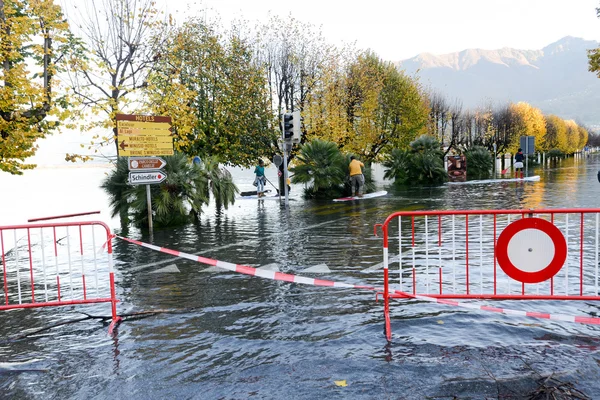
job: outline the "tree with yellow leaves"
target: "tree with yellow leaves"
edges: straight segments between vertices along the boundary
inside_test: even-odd
[[[384,61],[369,50],[358,54],[352,61],[341,65],[330,65],[320,85],[308,99],[308,115],[305,120],[308,137],[334,141],[342,151],[358,155],[363,161],[370,162],[378,159],[379,155],[389,153],[394,148],[405,148],[420,134],[426,131],[428,111],[425,100],[416,82],[397,69],[393,64]]]
[[[0,83],[0,162],[0,170],[15,174],[22,174],[22,170],[34,168],[36,165],[24,163],[25,159],[35,154],[37,149],[36,141],[51,132],[66,116],[67,101],[65,96],[57,96],[57,83],[55,77],[64,65],[64,57],[70,49],[70,44],[73,39],[69,32],[69,28],[63,17],[61,8],[50,0],[0,0]]]
[[[565,153],[570,154],[575,153],[578,149],[582,149],[579,146],[582,138],[581,133],[577,124],[574,120],[566,120],[565,122],[567,130],[566,137],[567,135],[567,145]]]
[[[99,130],[89,148],[97,151],[103,146],[114,144],[118,151],[116,122],[115,117],[117,113],[133,113],[139,110],[138,96],[147,84],[147,76],[153,69],[164,48],[164,35],[169,31],[169,24],[165,22],[154,0],[98,0],[80,3],[76,17],[84,43],[78,48],[80,55],[70,60],[71,88],[78,106],[80,123],[73,124],[82,131]],[[86,160],[91,157],[78,154],[70,154],[65,158],[70,161]],[[91,116],[100,115],[100,119]]]
[[[545,140],[547,149],[550,150],[557,149],[564,153],[568,153],[568,149],[567,126],[564,120],[557,116],[553,115],[549,115],[545,117],[546,121],[547,131]]]
[[[525,102],[518,102],[520,103],[510,105],[510,108],[516,117],[516,134],[513,139],[511,150],[515,152],[519,146],[521,136],[534,136],[536,151],[543,151],[548,150],[547,146],[545,142],[546,128],[545,120],[541,110],[538,109]]]
[[[307,142],[316,139],[337,144],[347,142],[351,133],[351,125],[347,115],[348,106],[346,84],[346,70],[349,60],[354,57],[354,49],[347,48],[330,53],[328,58],[323,63],[322,73],[311,93],[307,97],[302,116]]]
[[[578,149],[583,149],[588,143],[589,135],[587,129],[586,129],[582,126],[578,126],[579,136],[580,141],[579,139]]]

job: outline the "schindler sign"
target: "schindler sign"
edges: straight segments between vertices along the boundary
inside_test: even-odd
[[[150,171],[146,172],[129,172],[129,184],[135,185],[142,184],[152,184],[159,183],[165,180],[167,176],[163,171]]]

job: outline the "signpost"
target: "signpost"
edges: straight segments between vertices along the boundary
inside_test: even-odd
[[[550,279],[558,273],[564,264],[567,257],[567,242],[561,231],[549,221],[539,218],[531,217],[519,219],[509,224],[501,233],[498,238],[495,251],[498,264],[508,276],[523,283],[539,283]]]
[[[119,156],[149,156],[174,155],[171,127],[171,117],[117,114],[116,119],[118,148]]]
[[[129,172],[129,183],[133,185],[145,184],[149,185],[150,184],[154,184],[163,182],[167,176],[163,171],[140,171],[138,172]]]
[[[163,182],[168,176],[160,169],[167,165],[165,160],[157,156],[174,154],[171,126],[171,117],[165,116],[132,115],[124,114],[116,114],[118,156],[128,156],[129,184],[134,185],[146,184],[149,229],[151,232],[153,227],[152,218],[152,209],[150,184],[157,184]]]
[[[166,161],[159,157],[129,157],[128,161],[129,169],[130,171],[139,170],[157,170],[162,168],[166,165]]]
[[[534,145],[534,141],[535,137],[533,136],[521,136],[520,139],[520,146],[522,150],[525,155],[525,176],[529,175],[528,174],[528,159],[530,154],[534,154],[535,149]]]

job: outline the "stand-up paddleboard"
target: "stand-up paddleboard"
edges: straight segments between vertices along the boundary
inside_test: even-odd
[[[236,196],[236,200],[250,200],[255,199],[253,200],[260,199],[258,200],[268,199],[266,200],[279,199],[280,197],[281,196],[274,194],[276,195],[268,195],[261,197],[257,197],[259,196],[255,194],[253,195],[237,197]]]
[[[461,182],[447,182],[447,184],[457,185],[472,184],[498,183],[505,182],[531,182],[540,181],[540,175],[536,175],[528,177],[520,178],[512,178],[494,179],[480,180],[476,180]]]
[[[340,202],[357,200],[361,200],[373,198],[387,195],[387,191],[380,191],[376,192],[370,193],[365,194],[361,197],[356,196],[339,198],[332,200],[335,202]]]
[[[255,190],[253,191],[248,191],[242,192],[241,191],[240,196],[244,197],[253,196],[253,195],[255,196],[257,195],[257,191]],[[269,189],[265,189],[263,193],[269,193],[272,191]]]

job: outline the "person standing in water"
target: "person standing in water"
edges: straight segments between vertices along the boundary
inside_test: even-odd
[[[519,148],[517,153],[515,156],[515,165],[514,163],[515,171],[515,178],[519,178],[519,170],[520,172],[520,176],[521,180],[524,177],[523,172],[523,167],[524,167],[523,163],[524,159],[525,159],[521,148]]]
[[[362,194],[364,183],[364,176],[361,167],[364,167],[364,164],[355,158],[355,156],[351,156],[351,161],[349,165],[349,169],[350,179],[352,190],[352,194],[359,197],[362,197],[363,193]]]
[[[254,184],[257,188],[257,196],[259,197],[263,197],[264,195],[264,188],[266,180],[265,174],[264,171],[264,164],[263,160],[259,160],[259,164],[255,168],[254,172],[255,176]]]

